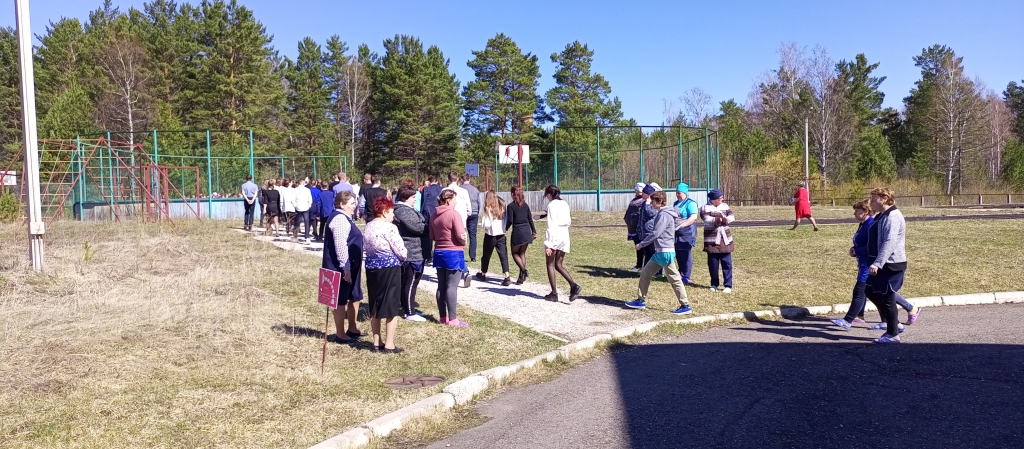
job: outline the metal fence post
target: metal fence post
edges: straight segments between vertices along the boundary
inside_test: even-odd
[[[598,126],[596,136],[597,134],[597,166],[598,170],[597,185],[597,211],[599,212],[602,210],[601,203],[602,179],[601,181],[601,153],[600,132],[600,128]]]
[[[642,126],[638,127],[639,131],[639,147],[640,175],[640,182],[648,183],[645,175],[645,168],[643,146],[643,133]]]
[[[255,177],[254,170],[254,153],[253,136],[253,132],[250,128],[249,133],[250,156],[249,159],[249,175]]]
[[[207,194],[208,200],[208,217],[212,218],[212,195],[213,191],[212,178],[212,166],[210,139],[210,131],[206,130],[206,142],[207,164],[207,172],[208,190]]]

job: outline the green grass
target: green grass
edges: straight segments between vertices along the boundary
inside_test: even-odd
[[[789,232],[788,227],[733,227],[736,249],[734,255],[734,294],[712,293],[705,288],[688,287],[687,291],[696,315],[756,310],[775,307],[825,305],[849,302],[856,275],[856,261],[848,255],[855,223],[825,226],[815,234],[808,225]],[[907,242],[909,268],[902,293],[907,297],[1015,290],[1020,289],[1020,268],[1024,266],[1024,237],[1016,220],[958,221],[909,222]],[[626,271],[636,263],[632,245],[625,237],[625,228],[577,228],[571,228],[572,252],[566,256],[565,262],[572,275],[584,288],[584,297],[590,300],[624,302],[635,298],[639,274]],[[666,319],[673,316],[666,312],[678,306],[667,282],[654,282],[647,300],[652,319]],[[528,268],[533,282],[547,283],[542,246],[545,221],[538,223],[539,237],[528,253]],[[694,262],[692,282],[706,287],[710,282],[705,255],[698,247],[693,250]],[[574,214],[574,226],[618,218],[619,213]],[[567,284],[559,277],[559,288],[567,290]],[[738,209],[738,219],[743,221],[745,209]],[[970,267],[969,274],[962,271],[963,267]],[[513,265],[513,277],[519,272]]]
[[[527,358],[560,346],[559,342],[505,320],[464,309],[462,313],[474,326],[457,330],[434,324],[400,322],[397,340],[408,352],[395,357],[330,344],[325,375],[319,373],[325,309],[316,303],[315,281],[320,259],[252,240],[220,223],[96,224],[66,222],[50,225],[46,239],[47,271],[38,276],[27,266],[24,230],[21,226],[0,226],[0,236],[7,244],[0,260],[0,378],[0,447],[305,447],[440,391],[443,385],[414,391],[391,391],[381,384],[390,377],[414,374],[444,375],[451,382],[481,370]],[[85,261],[84,241],[96,252]]]

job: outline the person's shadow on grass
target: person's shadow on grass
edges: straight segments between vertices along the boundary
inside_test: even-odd
[[[585,265],[576,267],[585,274],[589,276],[596,277],[627,278],[637,278],[639,273],[625,269],[593,266],[591,265]]]

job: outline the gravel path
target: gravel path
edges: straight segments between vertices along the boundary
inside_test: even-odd
[[[560,302],[556,303],[543,300],[543,296],[550,292],[549,285],[528,281],[522,285],[500,286],[500,278],[492,277],[486,282],[479,282],[474,277],[469,288],[460,288],[458,300],[460,306],[466,306],[476,311],[504,318],[563,341],[577,341],[597,334],[632,325],[640,324],[651,320],[647,313],[623,309],[619,305],[587,300],[588,291],[584,290],[580,298],[572,304],[568,303],[567,286],[561,285],[564,289],[560,291]],[[323,243],[292,243],[283,237],[278,238],[263,236],[261,228],[254,228],[257,232],[250,233],[252,237],[289,251],[300,251],[321,258]],[[437,288],[435,268],[427,267],[419,289],[428,294],[419,294],[417,299],[424,311],[435,310],[433,299]],[[532,276],[546,280],[545,273],[537,273]]]

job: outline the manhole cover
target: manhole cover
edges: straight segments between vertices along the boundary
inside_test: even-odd
[[[442,376],[422,375],[414,375],[392,378],[384,382],[385,386],[392,389],[412,389],[426,387],[435,385],[444,381],[446,379]]]

